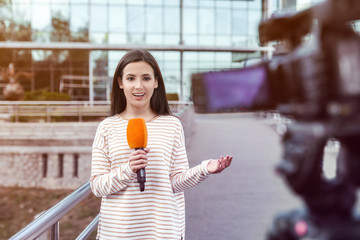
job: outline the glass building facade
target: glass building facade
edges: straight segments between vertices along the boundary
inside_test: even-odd
[[[285,8],[298,10],[320,2],[313,0],[273,0],[269,1],[255,0],[0,0],[0,41],[21,42],[31,42],[39,45],[73,43],[90,43],[108,46],[137,46],[145,49],[149,46],[168,46],[166,51],[150,51],[158,61],[162,71],[168,93],[177,93],[183,101],[190,99],[190,77],[194,72],[244,67],[246,57],[259,57],[261,54],[250,54],[228,51],[216,51],[220,48],[258,47],[258,26],[264,14],[262,2],[270,3],[267,14]],[[111,47],[107,50],[85,49],[42,49],[38,47],[31,49],[15,49],[3,47],[0,51],[0,70],[5,73],[9,64],[13,63],[18,73],[30,73],[18,79],[24,87],[25,91],[44,89],[51,92],[62,92],[69,93],[73,100],[89,100],[89,78],[92,82],[94,91],[93,100],[109,100],[109,85],[119,59],[125,54],[125,50],[115,50]],[[195,51],[181,51],[176,48],[180,46],[193,46]],[[196,47],[207,47],[208,51],[197,51]],[[6,78],[2,78],[3,85]],[[66,85],[67,81],[72,83]]]

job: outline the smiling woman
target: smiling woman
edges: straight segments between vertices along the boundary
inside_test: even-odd
[[[180,120],[171,114],[166,97],[164,82],[159,66],[153,56],[145,50],[135,50],[126,54],[119,62],[114,75],[111,104],[111,116],[102,121],[98,127],[93,144],[92,159],[92,175],[90,181],[93,193],[102,199],[98,229],[98,239],[175,239],[179,240],[185,238],[185,201],[183,191],[195,186],[207,178],[210,174],[219,173],[231,164],[232,156],[227,156],[203,161],[200,165],[189,168],[185,145],[184,133]],[[134,118],[142,118],[146,121],[147,137],[147,148],[143,150],[133,150],[128,146],[126,133],[129,120]],[[139,184],[136,178],[138,169],[146,168],[146,191],[139,191]]]

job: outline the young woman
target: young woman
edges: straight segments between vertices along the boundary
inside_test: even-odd
[[[164,82],[158,64],[152,55],[144,50],[134,50],[126,54],[119,62],[114,75],[113,81],[111,107],[111,115],[99,124],[93,144],[91,185],[93,193],[102,199],[97,239],[185,239],[185,205],[183,191],[196,185],[205,179],[211,174],[219,173],[231,164],[232,157],[228,156],[204,161],[199,165],[189,169],[185,146],[183,129],[179,119],[171,114],[166,97]],[[126,134],[128,120],[134,118],[145,118],[148,134],[148,144],[146,149],[135,151],[128,146]],[[140,192],[136,172],[142,168],[146,168],[146,178],[145,191]]]

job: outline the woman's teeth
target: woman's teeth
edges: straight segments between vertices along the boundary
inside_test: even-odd
[[[146,94],[144,93],[140,94],[133,94],[134,96],[139,97],[144,96]]]

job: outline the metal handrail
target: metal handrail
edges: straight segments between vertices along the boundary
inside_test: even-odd
[[[76,117],[80,123],[86,117],[104,117],[108,116],[110,109],[110,101],[96,101],[92,102],[86,101],[0,101],[1,114],[10,122],[12,117],[15,122],[19,122],[20,117],[29,117],[27,121],[42,119],[47,122],[51,122],[53,117],[57,117],[58,122],[60,119],[58,117],[65,117],[62,121],[66,121],[67,117]],[[189,101],[169,101],[169,105],[181,106],[182,105],[190,105],[193,103]],[[179,111],[176,108],[175,111]],[[34,117],[33,119],[30,117]]]
[[[52,228],[53,235],[52,233],[53,239],[58,239],[58,225],[59,219],[65,215],[72,209],[80,202],[89,195],[91,191],[90,182],[88,181],[76,190],[54,206],[45,212],[39,217],[33,221],[20,231],[9,239],[11,240],[15,240],[34,239],[40,236],[46,231],[51,228]]]
[[[9,239],[12,240],[35,239],[51,228],[51,240],[59,240],[59,220],[71,210],[80,202],[85,198],[91,193],[91,189],[90,180],[76,190],[54,206],[49,209]],[[97,226],[99,218],[98,214],[87,227],[83,231],[75,240],[83,240],[88,238]],[[186,107],[180,111],[174,114],[179,117],[187,110],[192,106],[192,102],[181,102],[175,101],[172,103],[178,103],[186,105]]]

